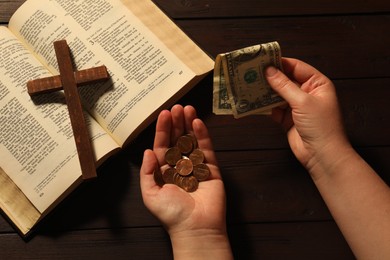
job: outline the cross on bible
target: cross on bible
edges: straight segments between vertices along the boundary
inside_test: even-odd
[[[32,80],[27,83],[28,93],[32,96],[42,93],[47,93],[63,89],[65,98],[67,105],[79,158],[83,179],[89,179],[97,177],[96,171],[95,160],[89,135],[88,130],[83,113],[81,102],[77,87],[83,85],[99,82],[109,79],[109,75],[105,66],[102,66],[74,72],[69,48],[67,44],[66,40],[62,40],[54,42],[54,47],[59,68],[60,75],[41,79]]]

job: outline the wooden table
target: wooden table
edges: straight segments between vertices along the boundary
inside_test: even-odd
[[[154,0],[164,11],[209,54],[214,57],[220,53],[251,45],[277,40],[280,44],[284,56],[295,57],[310,63],[332,79],[336,85],[345,121],[346,129],[351,141],[361,155],[372,165],[385,180],[390,184],[390,111],[389,107],[390,87],[390,2],[386,0],[315,0],[278,0],[270,1],[248,0]],[[212,78],[210,75],[179,102],[194,105],[210,130],[226,186],[228,230],[234,254],[237,259],[353,259],[353,255],[341,234],[307,173],[297,161],[290,150],[283,129],[266,117],[254,116],[236,120],[229,116],[216,116],[212,114]],[[151,125],[133,143],[99,169],[97,181],[84,185],[53,212],[39,227],[35,235],[28,241],[24,241],[4,219],[0,216],[0,259],[24,258],[50,259],[61,258],[84,259],[171,259],[172,255],[169,238],[160,224],[143,205],[139,185],[139,172],[143,150],[152,146],[155,125]],[[10,16],[23,0],[8,1],[0,0],[0,22],[6,25]]]

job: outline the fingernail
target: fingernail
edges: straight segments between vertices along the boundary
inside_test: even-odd
[[[273,66],[269,66],[271,67],[266,68],[265,75],[266,73],[266,76],[270,77],[276,74],[278,70],[274,67]]]

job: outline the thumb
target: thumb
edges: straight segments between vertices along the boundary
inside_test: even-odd
[[[273,90],[277,92],[282,98],[286,100],[289,105],[291,106],[299,100],[303,95],[304,94],[301,89],[284,74],[279,70],[276,68],[271,66],[271,67],[266,68],[265,73],[266,78],[268,81]]]
[[[157,159],[153,151],[149,149],[146,149],[144,153],[143,161],[140,170],[140,182],[141,190],[147,190],[155,186],[156,184],[155,180],[154,179],[154,172],[155,170],[159,170],[158,168],[158,164]]]

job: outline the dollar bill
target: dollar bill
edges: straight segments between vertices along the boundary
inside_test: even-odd
[[[284,104],[284,100],[273,91],[266,80],[264,74],[264,69],[271,65],[276,67],[282,70],[281,59],[281,51],[278,42],[271,42],[237,50],[227,53],[218,55],[215,62],[214,75],[213,98],[213,112],[218,115],[227,114],[233,114],[236,119],[245,116],[255,114],[269,114],[272,108]]]
[[[222,65],[222,61],[221,57],[225,54],[221,54],[216,57],[214,69],[213,82],[213,113],[217,114],[218,115],[232,115],[233,113],[231,105],[229,101],[229,100],[226,83],[224,76],[224,73]]]

